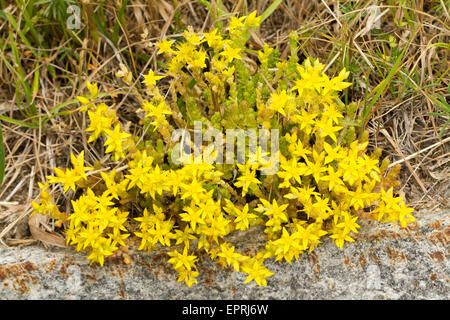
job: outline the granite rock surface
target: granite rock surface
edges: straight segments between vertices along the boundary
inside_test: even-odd
[[[217,266],[206,257],[200,256],[198,283],[189,288],[185,285],[176,282],[176,273],[171,268],[164,253],[131,253],[131,264],[125,264],[123,257],[118,256],[107,260],[104,267],[90,264],[86,257],[70,249],[59,249],[36,246],[0,248],[0,299],[198,299],[349,299],[449,299],[449,243],[450,237],[449,210],[422,211],[414,213],[418,221],[406,229],[393,229],[391,224],[380,224],[374,221],[362,222],[354,243],[347,243],[341,251],[328,239],[310,254],[304,254],[290,264],[266,260],[266,266],[276,274],[268,279],[268,287],[258,287],[254,282],[244,285],[245,275]],[[260,242],[255,234],[237,235],[233,240],[237,246],[253,250]]]

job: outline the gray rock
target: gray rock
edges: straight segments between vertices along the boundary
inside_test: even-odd
[[[360,232],[355,237],[357,242],[346,244],[341,251],[328,239],[310,254],[304,254],[290,264],[266,260],[266,266],[276,274],[268,279],[268,287],[258,287],[254,282],[244,285],[245,275],[217,266],[205,256],[200,256],[198,283],[189,288],[184,284],[176,283],[176,274],[167,262],[167,255],[156,252],[150,255],[140,252],[132,253],[132,264],[126,265],[121,257],[108,259],[104,267],[90,264],[86,257],[69,249],[48,249],[38,246],[18,248],[0,248],[0,299],[283,299],[449,299],[449,264],[448,255],[450,231],[448,210],[430,212],[425,210],[414,213],[418,221],[406,230],[370,221],[361,222]],[[236,245],[253,248],[257,242],[253,236],[236,237]]]

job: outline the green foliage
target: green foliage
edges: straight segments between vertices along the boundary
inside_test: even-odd
[[[450,122],[450,105],[446,98],[442,95],[436,92],[435,97],[431,97],[432,101],[433,99],[434,105],[439,109],[443,111],[441,112],[430,112],[429,114],[431,115],[447,117],[448,118],[442,127],[439,133],[440,138],[441,137]],[[450,83],[447,89],[447,94],[449,94],[450,96]]]

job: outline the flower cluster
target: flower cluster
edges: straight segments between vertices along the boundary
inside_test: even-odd
[[[330,78],[323,71],[325,66],[316,60],[306,59],[301,65],[298,61],[295,34],[291,38],[291,56],[282,60],[278,51],[266,45],[260,50],[250,50],[247,46],[249,30],[259,25],[260,18],[253,13],[245,17],[230,19],[227,29],[198,34],[188,27],[179,39],[165,39],[157,44],[160,63],[166,72],[149,71],[142,81],[146,96],[137,112],[141,117],[140,126],[132,129],[130,123],[122,123],[111,105],[97,102],[99,95],[97,85],[88,83],[89,95],[78,98],[89,119],[89,144],[100,141],[104,148],[104,158],[92,168],[84,165],[84,152],[72,157],[72,169],[58,169],[41,188],[41,199],[33,205],[35,212],[49,215],[65,227],[67,242],[80,251],[87,251],[89,260],[103,264],[104,259],[123,247],[127,247],[131,238],[140,239],[139,250],[152,251],[167,247],[168,261],[178,273],[178,279],[190,286],[198,281],[198,253],[203,250],[218,264],[247,274],[246,283],[254,280],[259,285],[267,285],[267,278],[274,274],[264,266],[264,259],[284,260],[289,263],[303,253],[313,251],[328,235],[340,249],[359,230],[358,219],[369,216],[382,222],[398,223],[403,227],[415,220],[403,199],[395,194],[397,169],[387,172],[388,161],[379,162],[381,150],[368,154],[368,132],[360,132],[360,140],[356,139],[358,120],[355,104],[345,105],[339,98],[339,93],[351,84],[345,81],[349,74],[345,69]],[[170,155],[177,148],[192,150],[193,146],[176,144],[171,137],[177,128],[192,128],[197,120],[203,124],[202,131],[212,127],[221,132],[231,129],[279,130],[279,171],[267,176],[261,171],[271,163],[273,155],[262,149],[246,150],[244,160],[226,164],[205,162],[206,153],[215,154],[214,148],[202,146],[200,153],[186,153],[191,161],[180,164],[172,161]],[[257,253],[245,254],[236,249],[227,236],[238,230],[245,231],[251,228],[261,228],[267,241]],[[77,191],[71,212],[61,213],[48,192],[51,185],[61,185],[64,193]],[[131,75],[123,64],[118,75],[129,86],[132,82]]]

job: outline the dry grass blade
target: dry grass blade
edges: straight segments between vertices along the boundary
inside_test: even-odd
[[[389,169],[390,168],[396,165],[404,162],[408,160],[412,159],[425,152],[429,150],[431,150],[440,146],[448,142],[450,142],[450,137],[447,137],[447,138],[434,144],[422,149],[421,150],[410,155],[404,158],[394,162],[389,165]]]
[[[47,217],[40,214],[35,214],[29,218],[28,223],[33,240],[38,240],[48,245],[60,247],[66,247],[65,239],[59,234],[53,232],[51,233],[43,230],[42,226],[45,225],[48,220]]]
[[[18,215],[18,217],[8,224],[6,226],[0,233],[0,242],[6,245],[2,240],[18,223],[32,212],[32,208],[30,203],[25,205],[20,205],[13,207],[11,211],[9,211],[7,215],[3,216],[6,217],[14,214]]]
[[[394,148],[398,154],[406,164],[409,170],[413,176],[414,177],[424,193],[428,192],[426,188],[414,169],[412,167],[398,146],[394,141],[385,128],[380,131],[385,136]]]
[[[19,211],[23,210],[23,206],[19,206],[17,202],[8,202],[2,201],[1,203],[0,201],[0,206],[2,206],[6,207],[6,210],[1,210],[0,213],[0,223],[4,223],[5,221],[10,220],[9,218],[14,215],[16,215]]]

